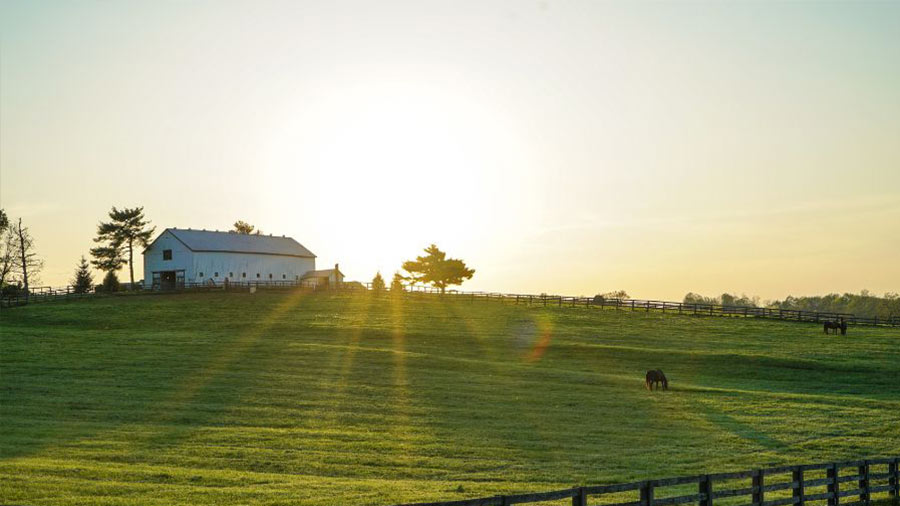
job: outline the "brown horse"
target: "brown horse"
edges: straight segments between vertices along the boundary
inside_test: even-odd
[[[828,334],[829,330],[833,330],[836,335],[839,329],[842,335],[846,335],[847,328],[847,324],[845,320],[841,318],[840,322],[835,321],[833,322],[828,321],[824,323],[824,333]]]
[[[656,370],[648,370],[646,374],[645,381],[646,386],[649,390],[653,391],[653,385],[655,384],[658,390],[661,383],[664,390],[668,390],[668,383],[667,379],[662,370],[658,369]]]

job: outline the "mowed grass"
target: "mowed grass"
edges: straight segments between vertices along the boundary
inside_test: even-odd
[[[516,306],[498,302],[266,292],[254,294],[194,294],[125,297],[38,305],[2,311],[0,323],[0,504],[376,504],[461,498],[789,464],[900,454],[900,330],[852,327],[847,336],[825,336],[818,325],[760,320],[678,316],[626,311]],[[649,393],[642,384],[645,370],[660,367],[670,376],[670,391]]]

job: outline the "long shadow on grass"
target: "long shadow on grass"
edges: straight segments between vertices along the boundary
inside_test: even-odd
[[[50,447],[63,447],[72,441],[90,439],[105,431],[141,421],[165,396],[169,390],[186,381],[202,360],[207,336],[181,329],[178,325],[144,327],[141,321],[150,321],[149,314],[155,315],[158,322],[183,321],[198,314],[189,315],[179,307],[180,296],[167,297],[133,297],[25,307],[4,316],[2,350],[3,385],[0,416],[4,430],[0,432],[0,458],[8,459],[34,454]]]

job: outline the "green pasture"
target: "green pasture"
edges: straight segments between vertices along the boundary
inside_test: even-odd
[[[820,326],[804,323],[577,308],[545,308],[427,296],[408,298],[261,292],[119,297],[41,304],[0,312],[0,503],[36,505],[151,504],[383,505],[406,501],[444,500],[744,469],[763,466],[900,455],[900,329],[851,327],[847,336],[824,335]],[[662,368],[670,379],[670,391],[648,393],[642,380],[649,368]]]

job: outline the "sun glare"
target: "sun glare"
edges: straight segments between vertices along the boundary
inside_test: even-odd
[[[267,177],[272,181],[288,180],[294,183],[277,191],[292,193],[299,187],[302,198],[284,198],[295,203],[297,215],[328,207],[329,213],[316,216],[321,229],[334,231],[334,236],[322,240],[333,244],[352,236],[355,243],[380,244],[390,250],[375,252],[387,261],[394,261],[438,238],[459,247],[470,246],[481,239],[475,235],[476,224],[488,220],[516,219],[514,212],[504,219],[503,211],[531,195],[534,184],[527,176],[527,148],[499,111],[482,98],[447,86],[416,82],[369,84],[334,89],[310,102],[298,102],[293,116],[287,117],[268,152]],[[271,204],[284,216],[284,202],[279,199]]]

